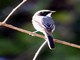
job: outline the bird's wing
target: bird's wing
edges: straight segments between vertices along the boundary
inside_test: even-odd
[[[55,28],[54,22],[51,17],[47,17],[43,18],[43,19],[42,23],[48,32],[52,32]]]

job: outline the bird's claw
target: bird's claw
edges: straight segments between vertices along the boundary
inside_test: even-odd
[[[37,32],[39,31],[34,31],[33,33],[32,31],[32,36],[36,36],[36,32]]]
[[[34,32],[32,32],[32,36],[36,36],[36,33]]]

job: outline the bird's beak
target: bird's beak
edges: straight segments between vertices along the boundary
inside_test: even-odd
[[[52,12],[53,13],[57,11],[51,11],[51,13],[50,13],[46,16],[51,16]]]
[[[57,11],[51,11],[53,13]]]

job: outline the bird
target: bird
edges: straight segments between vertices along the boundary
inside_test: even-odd
[[[40,32],[42,32],[45,36],[45,40],[47,40],[48,45],[50,49],[53,49],[55,47],[54,44],[52,33],[55,29],[55,24],[51,16],[52,14],[53,13],[57,11],[47,10],[40,10],[38,11],[33,15],[32,20],[33,27],[34,27],[36,31],[35,32],[35,33],[39,31]]]

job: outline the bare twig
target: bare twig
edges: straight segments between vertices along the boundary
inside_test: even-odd
[[[43,43],[37,51],[34,56],[33,60],[37,60],[36,59],[41,50],[47,42],[48,41],[44,41]]]
[[[19,5],[15,7],[5,19],[2,23],[2,24],[0,24],[1,25],[5,23],[6,23],[9,18],[19,7],[27,1],[28,0],[24,0],[19,4],[17,4]]]
[[[80,50],[80,45],[78,45],[71,43],[63,41],[56,39],[53,40],[56,42],[62,44],[69,46],[76,47],[74,48],[79,48]]]
[[[4,23],[2,26],[4,26],[10,28],[14,30],[19,31],[23,33],[25,33],[33,36],[34,34],[34,33],[23,29],[16,27],[15,26]],[[44,38],[44,36],[40,35],[35,33],[35,36],[37,36],[41,38]],[[0,22],[1,25],[3,23],[1,22]]]
[[[13,26],[5,23],[1,26],[4,26],[12,29],[18,31],[31,35],[35,34],[34,33],[20,28]],[[54,39],[54,42],[62,44],[69,46],[76,47],[74,48],[79,48],[80,50],[80,46],[75,44],[63,41],[62,41],[58,39]],[[35,33],[36,38],[37,37],[43,38],[45,37],[39,34]],[[0,24],[2,23],[1,21]]]

